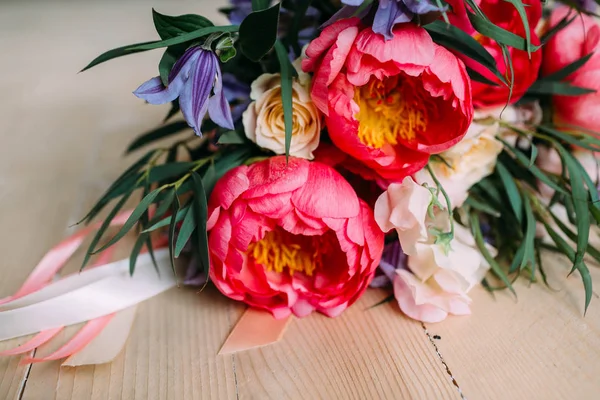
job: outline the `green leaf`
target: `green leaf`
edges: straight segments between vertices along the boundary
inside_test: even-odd
[[[489,263],[491,268],[494,273],[506,286],[516,297],[516,293],[508,277],[494,258],[489,251],[483,238],[479,221],[478,216],[474,213],[470,213],[470,221],[471,229],[473,233],[476,243],[481,253],[485,260]]]
[[[80,270],[83,270],[89,261],[94,249],[97,245],[109,226],[110,226],[111,222],[123,207],[131,195],[132,193],[131,191],[130,193],[122,197],[107,216],[102,223],[96,234],[92,240],[85,254]]]
[[[188,242],[197,225],[197,220],[195,216],[194,207],[189,207],[185,217],[179,231],[177,239],[175,246],[175,257],[179,257],[183,249]]]
[[[544,133],[548,134],[557,138],[572,145],[594,151],[600,151],[600,140],[597,139],[589,135],[578,135],[568,131],[561,131],[548,126],[542,125],[538,125],[538,130]]]
[[[272,7],[261,11],[256,11],[247,16],[239,27],[239,38],[240,48],[243,54],[251,60],[257,62],[267,54],[273,47],[276,41],[279,20],[280,4],[278,3]]]
[[[475,39],[470,35],[455,26],[444,23],[443,21],[438,20],[424,26],[436,43],[445,47],[455,50],[469,58],[477,62],[492,72],[501,82],[506,83],[506,79],[499,71],[495,60],[485,48]]]
[[[538,155],[538,149],[536,145],[532,143],[531,144],[531,152],[530,159],[529,163],[527,167],[530,168],[534,165]]]
[[[238,26],[230,25],[232,26],[218,26],[202,28],[197,30],[174,37],[169,39],[156,41],[133,44],[108,51],[100,55],[87,65],[81,72],[89,69],[99,64],[110,60],[119,57],[143,51],[153,50],[154,49],[168,47],[188,42],[214,33],[225,32],[235,32],[239,29]]]
[[[137,53],[147,51],[143,49],[138,49],[137,46],[151,45],[157,43],[157,41],[151,41],[130,45],[129,45],[113,49],[106,52],[97,57],[84,68],[79,72],[83,72],[97,65],[110,60],[116,58],[123,56]]]
[[[467,66],[465,66],[466,69],[468,74],[471,79],[471,80],[475,81],[489,85],[499,87],[498,83],[495,82],[487,78],[483,75],[478,72]]]
[[[289,157],[289,153],[293,131],[293,100],[292,96],[293,92],[292,87],[295,74],[294,68],[289,59],[286,49],[281,42],[277,41],[275,45],[276,50],[281,69],[281,94],[283,106],[285,129],[285,151],[286,157]]]
[[[499,212],[488,204],[477,199],[471,195],[466,200],[464,204],[469,206],[474,209],[485,213],[497,218],[501,217],[501,213]]]
[[[141,232],[144,233],[148,233],[167,226],[169,225],[172,219],[172,215],[169,215],[152,225],[148,228]],[[182,221],[186,215],[188,210],[190,209],[191,205],[187,205],[179,210],[175,218],[175,222],[178,223]]]
[[[176,52],[172,47],[166,49],[159,63],[159,74],[162,82],[165,87],[169,84],[168,80],[170,72],[175,64],[177,60],[181,55]]]
[[[110,202],[110,200],[133,190],[132,187],[138,179],[136,175],[141,168],[149,162],[149,161],[156,152],[155,150],[151,150],[133,164],[117,178],[83,218],[75,224],[77,225],[85,221],[87,223],[94,219],[97,214]]]
[[[206,27],[211,27],[215,25],[211,21],[204,17],[199,15],[189,14],[178,16],[169,16],[160,13],[152,9],[154,25],[159,35],[163,40],[168,39]]]
[[[566,78],[578,69],[582,67],[594,54],[593,52],[571,63],[559,70],[553,73],[542,78],[541,80],[548,81],[560,81]]]
[[[176,226],[175,219],[172,218],[169,225],[168,242],[168,246],[171,266],[176,279],[177,281],[177,273],[175,265],[174,245],[175,245],[174,239],[175,235],[175,230]],[[171,207],[172,215],[176,215],[179,210],[180,206],[179,200],[175,195],[175,201],[172,202]]]
[[[173,162],[175,163],[164,164],[156,166],[151,168],[149,172],[148,181],[151,183],[162,181],[171,178],[178,177],[186,173],[197,165],[193,162]]]
[[[593,93],[597,90],[572,85],[568,82],[561,82],[553,81],[539,80],[529,87],[528,92],[529,94],[544,95],[578,96],[585,94]]]
[[[531,280],[535,278],[536,257],[535,246],[535,241],[537,222],[532,209],[531,203],[529,198],[525,196],[524,206],[526,221],[526,233],[523,241],[524,245],[524,250],[523,259],[520,266],[521,270],[527,266],[531,267]]]
[[[499,162],[496,165],[496,170],[503,184],[511,206],[513,211],[519,222],[523,221],[522,220],[522,209],[523,205],[521,196],[517,186],[512,177],[510,173],[503,164]]]
[[[568,171],[570,183],[577,221],[578,240],[577,241],[577,250],[574,265],[574,270],[578,265],[583,263],[583,258],[586,252],[588,244],[590,225],[590,215],[588,205],[588,194],[584,184],[583,176],[581,171],[582,167],[573,161],[572,155],[562,146],[556,143],[556,147]]]
[[[501,44],[525,51],[531,52],[536,51],[542,46],[531,45],[533,44],[528,45],[527,39],[519,36],[511,32],[496,25],[487,19],[475,14],[471,12],[467,12],[469,19],[476,30],[483,35],[492,39]]]
[[[252,10],[255,11],[260,11],[265,9],[269,6],[270,2],[270,0],[252,0]]]
[[[220,135],[218,140],[218,144],[243,144],[247,142],[246,138],[244,137],[238,132],[234,130],[230,130],[225,132]]]
[[[177,121],[160,127],[152,130],[141,135],[132,142],[128,147],[126,151],[127,154],[132,152],[149,144],[155,141],[169,137],[174,135],[184,130],[189,129],[189,127],[185,121]]]
[[[151,192],[146,196],[142,200],[136,207],[119,232],[107,243],[99,249],[92,252],[92,254],[98,253],[111,246],[120,240],[124,235],[128,233],[131,229],[138,221],[142,215],[148,208],[154,200],[163,189],[164,188],[157,188]]]
[[[205,173],[202,179],[203,180],[203,184],[205,191],[207,197],[211,197],[210,196],[218,179],[215,166],[214,163],[211,163]]]
[[[174,100],[171,104],[171,107],[169,111],[163,121],[163,123],[165,123],[174,116],[180,111],[180,108],[178,100]]]
[[[526,36],[526,43],[527,51],[530,58],[531,56],[531,36],[529,23],[525,7],[521,0],[503,0],[513,5],[517,11],[522,22]]]
[[[288,34],[286,43],[289,43],[293,48],[296,56],[300,57],[302,53],[298,38],[302,25],[302,23],[311,4],[312,0],[296,0],[294,4],[296,7],[293,13],[293,18],[292,22],[291,27]]]
[[[563,194],[569,194],[564,188],[560,186],[553,180],[535,165],[529,165],[531,159],[521,151],[511,145],[502,138],[497,135],[496,139],[502,142],[505,148],[509,149],[513,154],[519,163],[524,166],[529,166],[527,169],[537,178],[544,183],[549,186],[553,189]]]
[[[197,235],[198,241],[197,246],[200,257],[200,260],[206,274],[207,282],[210,268],[207,230],[207,220],[208,216],[207,203],[205,192],[202,180],[197,173],[193,172],[192,176],[194,196],[193,201],[194,212],[197,222]]]
[[[149,234],[146,233],[141,233],[138,237],[131,251],[130,256],[130,264],[129,269],[130,275],[134,275],[135,268],[139,254],[144,244],[148,242]]]

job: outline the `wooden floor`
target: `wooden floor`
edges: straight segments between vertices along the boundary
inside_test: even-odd
[[[393,304],[366,310],[388,294],[373,290],[337,320],[317,315],[292,322],[283,341],[267,348],[221,357],[216,353],[244,309],[211,289],[198,296],[193,290],[174,289],[145,303],[139,309],[132,335],[123,353],[111,364],[93,367],[61,368],[58,362],[25,366],[16,358],[0,359],[0,399],[288,399],[461,399],[600,399],[600,300],[596,294],[586,318],[582,316],[583,291],[577,275],[567,279],[568,264],[549,255],[545,258],[555,292],[539,285],[518,284],[518,300],[503,291],[494,298],[479,287],[473,291],[473,315],[426,326],[403,317]],[[83,74],[76,74],[88,61],[106,49],[154,38],[150,7],[169,14],[200,13],[212,17],[222,1],[194,0],[112,1],[1,1],[0,8],[0,219],[2,230],[0,238],[0,298],[11,293],[19,286],[46,250],[70,233],[69,229],[130,160],[121,157],[124,147],[136,134],[156,126],[167,110],[145,105],[129,93],[139,84],[155,74],[160,52],[139,54],[104,65]],[[15,345],[18,341],[0,343],[0,350]],[[592,270],[596,282],[600,283],[600,269]],[[37,354],[47,354],[52,348],[41,348]]]

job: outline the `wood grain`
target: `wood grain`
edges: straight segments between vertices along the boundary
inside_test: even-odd
[[[319,315],[292,322],[283,341],[272,346],[233,355],[217,356],[218,350],[245,307],[228,300],[211,288],[200,295],[189,289],[174,289],[141,305],[130,338],[123,353],[109,365],[61,369],[59,362],[22,366],[19,358],[0,358],[0,399],[286,399],[461,399],[504,399],[592,399],[600,397],[600,303],[596,295],[586,318],[582,317],[583,292],[577,276],[566,279],[567,262],[549,255],[545,258],[555,292],[538,285],[517,284],[518,301],[503,291],[494,298],[480,288],[473,290],[473,315],[426,326],[403,317],[394,303],[367,309],[387,295],[381,291],[370,291],[341,317],[333,320]],[[80,75],[75,72],[103,50],[129,43],[155,38],[150,16],[151,5],[166,14],[200,13],[214,18],[216,7],[226,1],[188,0],[76,2],[56,1],[0,2],[0,52],[11,60],[0,64],[0,147],[0,220],[3,231],[0,242],[1,255],[0,297],[10,294],[19,286],[46,250],[66,236],[71,226],[132,159],[122,157],[123,150],[135,135],[158,125],[168,107],[148,107],[129,93],[144,80],[154,75],[161,52],[149,52],[121,59]],[[73,326],[36,354],[48,354],[77,329]],[[25,340],[20,339],[0,344],[2,350]],[[592,271],[597,283],[600,279],[599,270]]]

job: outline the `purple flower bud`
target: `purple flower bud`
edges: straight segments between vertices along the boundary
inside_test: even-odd
[[[190,47],[174,65],[169,75],[167,88],[163,84],[160,77],[153,78],[141,85],[134,93],[138,97],[145,100],[149,103],[155,105],[168,103],[178,98],[182,113],[189,126],[193,128],[196,134],[201,136],[201,126],[204,118],[208,112],[210,118],[217,124],[228,129],[234,129],[230,108],[222,88],[222,76],[217,56],[211,51],[196,47]]]

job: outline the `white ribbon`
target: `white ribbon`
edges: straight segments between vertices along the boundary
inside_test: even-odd
[[[79,274],[70,276],[48,286],[37,292],[0,307],[0,341],[31,334],[58,327],[76,324],[123,310],[174,287],[176,283],[169,261],[169,253],[167,249],[156,251],[155,255],[159,269],[159,274],[155,269],[149,254],[143,254],[138,257],[135,274],[130,277],[129,270],[129,260],[122,260],[108,265],[87,270]]]

